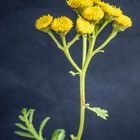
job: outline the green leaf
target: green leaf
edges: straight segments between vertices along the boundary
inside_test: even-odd
[[[29,111],[29,122],[32,123],[33,119],[33,114],[34,116],[35,109],[29,109],[28,113]]]
[[[24,130],[28,130],[27,129],[23,124],[17,123],[14,125]]]
[[[51,140],[64,140],[65,136],[65,130],[63,129],[57,129],[53,134]]]
[[[43,130],[45,126],[50,118],[51,117],[47,117],[41,122],[39,130],[39,136],[42,136]]]
[[[30,138],[34,138],[34,136],[28,133],[19,131],[15,131],[15,135],[16,134],[23,137]]]
[[[74,77],[80,73],[77,72],[69,71],[70,74]]]
[[[90,108],[92,107],[86,107],[86,108],[95,113],[97,113],[95,114],[105,120],[107,120],[108,116],[109,118],[108,111],[104,109],[99,108],[101,107],[96,107]]]
[[[27,108],[23,108],[21,111],[24,116],[26,116],[27,112]]]
[[[25,122],[25,120],[24,116],[20,115],[18,116],[19,120],[20,120],[24,122]]]

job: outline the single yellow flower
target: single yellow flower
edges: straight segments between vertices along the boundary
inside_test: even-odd
[[[114,18],[119,17],[121,14],[122,16],[122,10],[121,9],[107,3],[103,2],[98,2],[98,5],[100,5],[105,13],[110,16]]]
[[[43,32],[43,30],[47,30],[52,21],[53,21],[53,17],[49,15],[43,15],[43,16],[36,20],[36,21],[35,25],[38,30],[42,30]]]
[[[93,4],[93,0],[67,0],[67,4],[72,8],[75,9],[79,9],[84,8],[90,6],[94,5]]]
[[[79,17],[76,22],[77,31],[82,34],[91,34],[92,33],[94,29],[94,25],[87,21],[81,17]]]
[[[104,13],[102,9],[103,8],[101,8],[98,6],[93,6],[95,7],[90,7],[86,8],[82,13],[82,16],[86,19],[90,21],[98,21],[104,17]]]
[[[127,28],[131,27],[132,26],[132,22],[131,18],[125,15],[122,15],[120,16],[116,19],[114,23],[114,27],[117,28],[117,29],[122,31],[126,29]]]
[[[51,29],[57,32],[58,33],[62,33],[66,34],[70,29],[71,31],[72,26],[73,28],[73,23],[71,19],[65,16],[60,16],[62,17],[55,18],[52,23],[51,25]]]

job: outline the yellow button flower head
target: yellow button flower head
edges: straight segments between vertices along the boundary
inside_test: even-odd
[[[104,13],[102,9],[98,6],[93,6],[95,7],[89,7],[87,8],[82,12],[82,16],[86,19],[90,21],[98,21],[104,17]]]
[[[53,20],[53,17],[49,15],[45,15],[43,16],[36,20],[36,21],[35,25],[38,30],[40,30],[44,31],[49,29],[49,26]]]
[[[116,7],[112,5],[110,5],[107,3],[103,2],[99,2],[99,4],[107,15],[112,16],[110,17],[115,18],[121,15],[122,15],[122,13],[121,9]]]
[[[122,15],[120,16],[115,20],[114,27],[117,28],[117,29],[122,31],[126,29],[127,28],[131,27],[132,26],[132,22],[131,18],[125,15]]]
[[[89,24],[91,23],[87,21],[81,17],[79,17],[76,22],[77,31],[82,34],[91,34],[92,33],[94,29],[94,25],[93,24]]]
[[[68,33],[69,29],[70,31],[73,26],[73,23],[71,19],[65,16],[60,16],[62,17],[55,18],[52,23],[51,25],[51,29],[57,32],[58,33],[64,33],[64,34]]]
[[[94,5],[93,4],[93,0],[67,0],[67,4],[72,8],[75,9],[79,9],[84,8],[90,6]]]

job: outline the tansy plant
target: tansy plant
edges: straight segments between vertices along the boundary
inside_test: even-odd
[[[124,15],[121,9],[100,0],[67,0],[67,5],[75,11],[78,17],[74,22],[66,16],[61,16],[56,18],[51,15],[44,15],[38,19],[35,24],[36,28],[41,31],[48,34],[52,39],[56,45],[66,57],[75,70],[68,72],[73,76],[80,76],[80,117],[79,128],[77,134],[71,136],[71,140],[81,140],[84,128],[85,116],[85,110],[87,109],[95,113],[96,115],[105,120],[108,118],[108,111],[99,107],[91,107],[89,103],[86,102],[85,93],[85,79],[88,67],[92,59],[95,55],[99,53],[103,53],[106,46],[117,34],[119,32],[121,32],[128,28],[132,26],[132,22],[130,17]],[[21,136],[38,140],[45,140],[42,134],[43,129],[46,123],[48,122],[49,118],[44,119],[41,124],[38,133],[35,129],[32,122],[34,110],[33,109],[29,109],[24,108],[22,111],[22,115],[19,116],[19,118],[24,124],[18,123],[15,125],[25,131],[16,131],[15,133]],[[80,67],[73,59],[69,51],[73,44],[80,39],[81,36],[83,41],[82,63]],[[95,46],[96,39],[100,33],[108,24],[112,24],[112,32],[104,42],[99,46]],[[65,140],[65,131],[62,129],[57,129],[53,134],[51,140]],[[77,33],[72,40],[67,42],[66,36],[72,28],[75,24]],[[61,42],[58,41],[54,33],[58,34],[62,40]]]

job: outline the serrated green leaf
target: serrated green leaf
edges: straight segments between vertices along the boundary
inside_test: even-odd
[[[65,136],[65,130],[63,129],[57,129],[53,134],[51,140],[64,140]]]
[[[90,108],[92,107],[88,107],[86,108],[93,112],[97,114],[96,115],[100,117],[105,120],[107,120],[108,116],[109,118],[108,111],[104,109],[99,108],[101,107],[96,107]]]
[[[30,138],[34,138],[34,136],[28,133],[19,131],[15,131],[15,135],[16,134],[23,137]]]
[[[27,129],[23,124],[17,123],[14,125],[24,130],[28,130]]]
[[[39,136],[42,136],[43,130],[45,126],[50,118],[51,117],[47,117],[41,122],[39,130]]]

